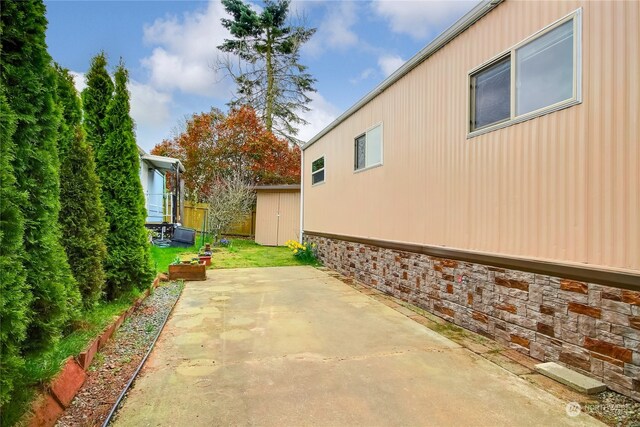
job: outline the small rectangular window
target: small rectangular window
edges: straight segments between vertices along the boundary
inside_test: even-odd
[[[355,170],[362,169],[366,167],[365,158],[366,160],[366,133],[356,138],[355,143]]]
[[[580,65],[580,51],[581,9],[580,9],[552,24],[515,46],[495,60],[474,70],[469,74],[470,90],[470,132],[489,130],[525,120],[579,103],[581,74]]]
[[[472,75],[471,79],[472,89],[472,130],[474,130],[506,120],[510,118],[510,80],[511,66],[510,57],[508,56]]]
[[[354,170],[356,171],[382,164],[383,143],[382,128],[381,123],[363,134],[355,138],[354,145]]]
[[[325,178],[325,160],[324,156],[319,158],[312,162],[312,186],[319,183],[324,182]]]

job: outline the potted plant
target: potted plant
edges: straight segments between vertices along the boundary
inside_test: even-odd
[[[200,249],[199,254],[199,262],[203,263],[207,266],[211,265],[211,259],[212,253],[210,244],[207,243],[205,247]]]

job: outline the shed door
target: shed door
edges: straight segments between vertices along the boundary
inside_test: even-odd
[[[299,232],[299,218],[300,196],[300,192],[258,192],[257,200],[255,240],[258,244],[270,246],[283,246],[287,240],[297,240]]]
[[[280,246],[284,245],[287,240],[299,240],[300,216],[300,192],[284,192],[280,193],[277,241],[277,245]]]

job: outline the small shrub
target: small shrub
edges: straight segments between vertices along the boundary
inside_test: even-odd
[[[219,245],[223,247],[227,247],[230,246],[231,242],[228,239],[224,238],[219,241]]]
[[[285,244],[288,248],[292,250],[294,256],[298,259],[305,262],[312,262],[316,260],[316,247],[315,243],[312,244],[308,242],[301,243],[293,240],[288,240]]]

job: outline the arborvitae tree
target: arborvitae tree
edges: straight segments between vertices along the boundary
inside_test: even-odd
[[[60,163],[60,198],[61,202],[60,221],[64,238],[63,243],[73,275],[77,282],[85,308],[95,304],[101,296],[105,281],[103,263],[106,257],[106,230],[105,213],[101,202],[99,181],[96,172],[93,151],[86,141],[82,122],[82,111],[79,97],[74,85],[73,78],[66,69],[56,66],[58,104],[62,112],[62,119],[58,140]]]
[[[31,321],[27,333],[28,339],[24,344],[30,349],[42,348],[59,337],[61,331],[74,309],[78,306],[80,298],[63,249],[60,243],[61,236],[58,221],[59,205],[59,165],[57,149],[57,132],[60,116],[54,100],[55,86],[55,76],[45,42],[46,21],[44,4],[40,1],[4,1],[1,8],[1,79],[6,91],[7,105],[16,115],[16,128],[13,138],[15,145],[15,159],[13,163],[18,190],[26,194],[27,200],[21,207],[25,220],[23,244],[24,252],[23,264],[26,272],[26,282],[32,294],[29,317]]]
[[[237,85],[237,96],[231,103],[232,108],[249,104],[260,114],[268,131],[296,141],[297,127],[308,123],[299,114],[310,110],[306,105],[310,102],[309,93],[316,91],[313,87],[315,80],[307,71],[307,67],[301,64],[299,60],[301,46],[310,39],[316,30],[302,26],[292,26],[287,23],[290,0],[265,0],[263,9],[257,13],[253,5],[243,0],[221,0],[226,10],[233,19],[222,19],[222,23],[229,31],[234,38],[225,40],[218,48],[225,52],[237,55],[241,61],[235,67],[229,58],[221,64]]]
[[[102,198],[109,226],[107,241],[108,254],[106,263],[107,285],[107,297],[113,298],[135,287],[148,285],[154,276],[150,260],[150,248],[145,227],[146,213],[144,196],[139,176],[139,156],[134,134],[134,125],[130,115],[129,93],[127,89],[128,74],[122,63],[117,68],[115,75],[115,94],[108,107],[105,120],[106,138],[104,143],[97,151],[97,159],[98,173],[102,183]]]
[[[105,119],[108,106],[113,96],[114,85],[107,71],[107,60],[103,51],[92,59],[89,71],[86,75],[86,87],[82,93],[82,100],[84,112],[84,126],[86,133],[86,140],[92,147],[95,154],[106,139]]]
[[[0,406],[8,401],[16,377],[23,362],[20,353],[21,344],[25,337],[30,294],[25,283],[25,273],[22,263],[22,242],[24,230],[24,219],[20,208],[26,199],[24,194],[17,190],[13,167],[15,147],[12,138],[15,128],[15,116],[8,106],[3,87],[0,81],[0,248]]]

